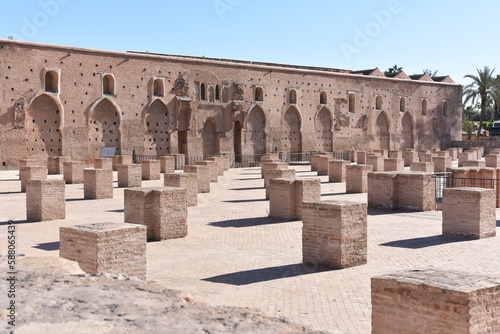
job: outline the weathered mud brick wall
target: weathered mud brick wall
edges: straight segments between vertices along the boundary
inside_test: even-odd
[[[146,226],[140,225],[120,223],[94,223],[96,224],[80,225],[68,227],[60,227],[60,257],[65,258],[69,260],[78,262],[82,270],[90,274],[104,273],[117,274],[121,274],[142,279],[146,279]]]
[[[112,169],[93,169],[86,168],[84,171],[84,199],[100,199],[113,198],[113,173]]]
[[[175,157],[173,156],[162,156],[158,158],[160,162],[160,169],[161,173],[174,173],[175,171]]]
[[[111,158],[95,158],[94,161],[94,168],[97,169],[113,169],[113,162]]]
[[[500,279],[466,273],[443,270],[427,269],[403,271],[371,278],[372,328],[372,334],[402,333],[407,334],[435,333],[446,334],[463,334],[500,333]]]
[[[300,179],[295,181],[296,213],[296,218],[300,220],[302,217],[302,206],[303,202],[315,202],[321,200],[321,179]]]
[[[198,185],[197,180],[197,175],[193,173],[164,173],[164,187],[178,187],[185,188],[187,192],[186,197],[187,195],[187,206],[196,206],[197,204]]]
[[[443,195],[442,214],[443,220],[442,225],[443,235],[447,236],[478,239],[482,238],[491,237],[496,235],[496,192],[494,189],[474,188],[448,188],[443,190]]]
[[[185,173],[192,173],[196,175],[197,176],[198,192],[199,193],[209,193],[210,191],[210,178],[209,169],[207,166],[195,165],[191,165],[187,166],[183,166],[185,167],[183,169]]]
[[[118,187],[140,187],[142,183],[142,166],[138,164],[120,164],[117,166],[118,176]]]
[[[20,172],[21,186],[21,192],[26,192],[26,187],[29,180],[34,179],[46,179],[47,177],[47,167],[43,166],[25,166],[27,167],[22,167],[19,172]]]
[[[346,168],[346,193],[366,193],[368,190],[368,172],[371,172],[374,168],[370,165],[347,165]]]
[[[323,266],[339,269],[361,265],[367,263],[367,207],[365,203],[359,203],[340,201],[326,201],[322,202],[304,202],[303,207],[303,225],[302,238],[303,262]]]
[[[148,226],[147,231],[148,239],[155,240],[165,240],[185,237],[188,233],[187,218],[187,189],[178,187],[146,187],[142,188],[137,188],[125,189],[124,194],[125,222],[144,225]]]
[[[346,166],[351,164],[349,162],[341,160],[330,160],[329,163],[329,182],[345,182],[346,176]]]
[[[70,157],[64,156],[60,156],[50,157],[50,155],[47,159],[47,165],[48,173],[49,175],[62,174],[64,169],[63,164],[65,162],[70,161]]]
[[[47,179],[39,180],[29,180],[26,189],[26,198],[27,220],[32,221],[44,221],[60,219],[65,219],[65,184],[63,180]]]
[[[84,175],[85,163],[81,161],[71,161],[69,162],[64,162],[63,164],[64,168],[64,172],[63,177],[67,185],[68,184],[79,184],[84,182]]]
[[[161,165],[159,160],[143,160],[141,161],[142,171],[142,180],[160,180],[161,176]]]

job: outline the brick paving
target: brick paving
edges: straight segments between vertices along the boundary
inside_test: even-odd
[[[217,183],[211,183],[211,193],[198,194],[198,206],[189,208],[188,219],[189,230],[187,238],[147,243],[147,279],[172,288],[190,292],[194,299],[211,304],[257,308],[270,316],[284,316],[295,322],[336,333],[369,333],[371,328],[370,277],[404,269],[427,268],[441,268],[500,277],[500,221],[496,221],[498,237],[469,241],[460,241],[441,237],[441,212],[406,212],[368,209],[368,264],[343,270],[329,270],[301,265],[301,221],[282,221],[269,218],[269,203],[266,199],[259,168],[227,170]],[[11,219],[17,222],[17,251],[27,256],[58,256],[58,243],[59,227],[101,222],[123,222],[123,188],[117,188],[117,173],[114,173],[114,199],[83,200],[83,184],[66,185],[66,219],[37,223],[26,222],[25,194],[20,192],[20,183],[17,171],[1,171],[0,176],[0,236],[6,235],[6,220]],[[328,176],[321,176],[322,200],[343,200],[367,202],[366,194],[345,194],[345,183],[328,183]],[[310,172],[310,166],[295,167],[298,178],[317,177],[315,172]],[[143,181],[143,186],[163,186],[163,180]],[[0,239],[0,254],[6,254],[6,237]],[[48,178],[63,178],[60,174]]]

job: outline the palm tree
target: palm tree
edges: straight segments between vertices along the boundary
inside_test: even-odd
[[[402,71],[404,69],[401,67],[397,67],[399,66],[395,65],[384,72],[387,74],[388,73],[398,73]]]
[[[465,120],[462,123],[462,131],[466,132],[467,136],[467,140],[471,140],[472,133],[478,129],[477,124],[471,121]]]
[[[499,99],[497,86],[499,80],[492,75],[495,69],[491,70],[486,65],[483,70],[477,69],[478,75],[469,74],[464,76],[464,78],[468,78],[474,81],[464,88],[463,94],[465,98],[464,103],[465,104],[470,101],[475,104],[476,99],[480,98],[480,115],[479,128],[481,130],[486,108],[491,102]],[[480,137],[480,131],[477,132],[477,141]]]
[[[434,71],[433,71],[429,69],[425,69],[424,68],[423,73],[429,75],[429,77],[434,78],[437,76],[438,70]]]

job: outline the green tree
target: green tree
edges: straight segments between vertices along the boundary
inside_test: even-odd
[[[468,106],[464,108],[462,114],[462,120],[467,121],[478,121],[479,119],[479,113],[475,107],[473,106]]]
[[[479,128],[482,128],[482,124],[484,119],[487,106],[494,100],[498,100],[498,90],[497,88],[498,84],[497,79],[493,75],[494,69],[490,70],[488,66],[485,66],[483,70],[477,69],[478,75],[467,74],[463,78],[469,78],[474,82],[464,87],[463,96],[465,97],[464,104],[470,101],[474,104],[477,99],[480,99],[480,113]],[[480,137],[480,131],[477,132],[477,141]]]
[[[434,78],[437,76],[438,70],[434,71],[433,71],[429,69],[425,69],[424,68],[423,73],[429,75],[429,77]]]
[[[403,69],[402,67],[398,67],[396,64],[392,67],[388,68],[385,72],[385,74],[390,73],[398,73],[402,71]]]
[[[466,132],[467,134],[467,140],[471,140],[472,134],[475,131],[479,128],[477,124],[471,121],[465,120],[462,123],[462,131]],[[478,132],[480,132],[479,130]]]

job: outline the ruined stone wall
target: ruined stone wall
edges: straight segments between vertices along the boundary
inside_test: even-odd
[[[111,52],[45,45],[0,39],[0,80],[3,90],[0,100],[0,168],[16,168],[18,159],[30,157],[68,156],[75,160],[91,161],[99,155],[99,148],[104,146],[117,147],[117,154],[131,154],[134,149],[137,154],[159,155],[179,153],[189,155],[224,153],[250,154],[271,152],[326,151],[416,148],[446,148],[460,136],[461,86],[450,83],[396,78],[339,71],[188,57]]]

